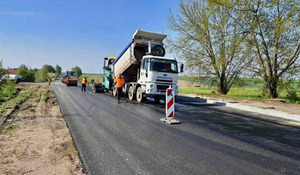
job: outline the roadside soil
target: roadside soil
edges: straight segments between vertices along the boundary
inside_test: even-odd
[[[31,175],[52,174],[62,174],[71,175],[84,174],[83,169],[74,146],[68,129],[60,111],[59,106],[52,91],[51,87],[42,86],[23,103],[18,108],[1,126],[0,141],[0,175],[12,175],[27,174]]]
[[[210,100],[221,101],[228,103],[235,103],[239,104],[244,105],[255,107],[263,109],[267,109],[285,112],[291,114],[295,114],[300,115],[300,105],[287,103],[279,99],[269,100],[250,100],[244,99],[228,98],[216,97],[212,97],[204,95],[190,94],[179,94],[185,96],[202,98]],[[188,82],[180,80],[178,82],[179,86],[187,87],[190,86],[192,87],[199,84],[195,84]]]

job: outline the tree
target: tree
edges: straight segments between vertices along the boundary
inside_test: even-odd
[[[248,47],[251,47],[253,52],[256,56],[256,58],[249,69],[264,79],[268,94],[270,98],[278,98],[278,83],[280,78],[289,71],[299,69],[300,65],[299,57],[300,51],[300,5],[298,0],[291,0],[287,1],[283,0],[254,0],[242,1],[226,0],[228,1],[220,0],[213,0],[214,3],[219,4],[226,8],[228,13],[240,26],[240,32],[244,32],[248,34],[247,41],[249,43]]]
[[[35,75],[35,82],[46,82],[48,79],[48,72],[46,71],[48,71],[44,66],[43,68],[37,71]]]
[[[219,94],[227,94],[234,82],[236,78],[241,72],[244,67],[250,64],[251,58],[244,46],[244,40],[247,35],[238,33],[238,26],[222,6],[209,3],[208,0],[191,0],[186,2],[182,1],[180,3],[180,8],[178,14],[173,14],[170,10],[169,21],[169,26],[173,31],[177,32],[177,36],[175,40],[169,39],[168,42],[171,52],[177,53],[181,58],[185,59],[188,69],[204,70],[207,74],[216,76],[218,81]]]
[[[21,75],[23,83],[24,82],[34,82],[35,80],[35,74],[33,70],[29,69],[26,65],[22,64],[18,69],[18,75]]]
[[[2,102],[8,100],[14,95],[17,93],[16,83],[5,79],[1,79],[7,74],[7,72],[3,67],[3,62],[4,61],[0,60],[0,102]]]
[[[55,69],[55,73],[58,78],[59,74],[60,76],[62,72],[62,68],[58,65],[56,65]]]
[[[25,64],[21,64],[18,69],[28,69],[28,68]]]
[[[3,76],[6,75],[7,71],[3,68],[3,60],[1,60],[0,63],[0,80],[2,80]]]
[[[53,72],[51,73],[55,73],[55,70],[53,66],[45,64],[46,65],[43,65],[42,69],[44,69],[48,72],[47,73]]]
[[[72,70],[76,72],[77,79],[78,78],[80,78],[78,77],[82,75],[82,71],[80,67],[78,66],[74,66],[76,67],[72,67]]]

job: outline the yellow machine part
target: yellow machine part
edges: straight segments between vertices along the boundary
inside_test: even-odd
[[[105,59],[110,60],[116,60],[116,57],[105,57]]]

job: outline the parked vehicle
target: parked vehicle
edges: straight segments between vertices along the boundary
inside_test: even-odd
[[[63,76],[62,82],[66,84],[68,86],[77,86],[78,78],[76,76],[76,72],[71,70],[72,71],[67,71],[65,75],[66,76]]]
[[[138,30],[134,33],[132,41],[128,45],[121,53],[114,62],[104,67],[106,71],[105,81],[105,86],[106,90],[111,90],[113,95],[116,96],[116,89],[111,84],[115,77],[122,73],[125,79],[125,85],[122,92],[128,95],[129,100],[134,100],[135,98],[138,102],[142,102],[147,97],[153,97],[157,103],[165,96],[166,89],[172,86],[177,96],[178,91],[177,81],[178,77],[178,67],[180,67],[180,72],[183,72],[183,64],[180,65],[175,58],[170,58],[164,57],[165,53],[165,50],[163,46],[163,40],[168,36],[164,34]],[[110,76],[107,75],[109,72]]]
[[[21,82],[22,80],[22,79],[21,75],[11,75],[7,74],[3,76],[1,80],[2,82],[2,80],[6,80],[15,81],[17,84]]]

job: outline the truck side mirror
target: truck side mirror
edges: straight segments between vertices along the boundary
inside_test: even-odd
[[[184,64],[181,64],[180,67],[180,72],[182,73],[184,68]]]
[[[143,64],[142,70],[145,70],[145,76],[148,77],[148,72],[146,68],[145,68]]]

